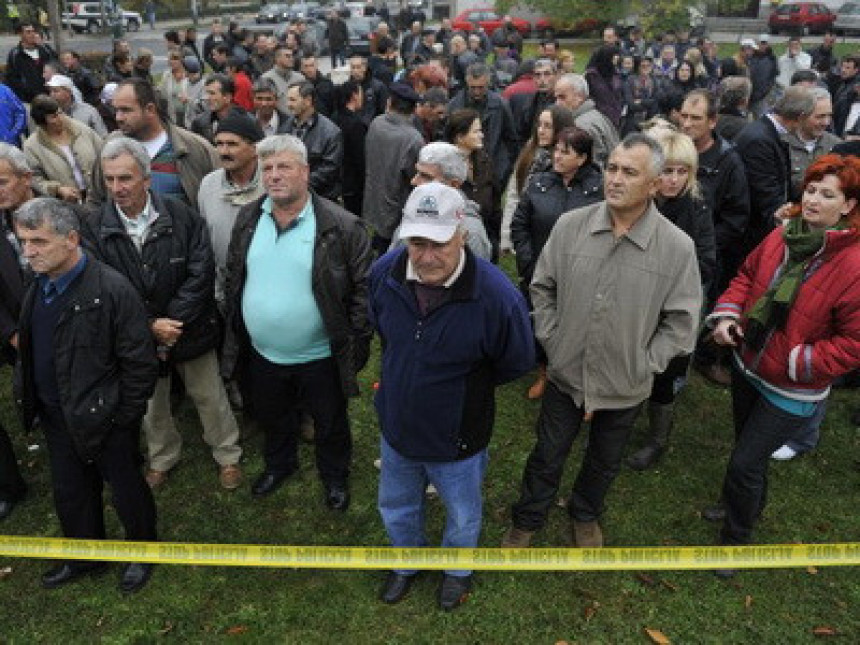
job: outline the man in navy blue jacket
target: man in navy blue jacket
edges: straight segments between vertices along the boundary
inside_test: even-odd
[[[534,366],[534,345],[527,307],[520,293],[500,270],[475,256],[466,248],[464,231],[465,203],[459,191],[434,181],[414,189],[403,211],[401,234],[408,246],[383,255],[371,270],[370,316],[383,341],[382,374],[375,401],[382,433],[379,508],[391,542],[396,547],[426,547],[423,524],[426,483],[434,484],[448,512],[441,546],[459,548],[477,547],[481,527],[482,507],[481,488],[487,462],[487,447],[493,430],[496,386],[521,376]],[[440,608],[452,611],[466,599],[472,584],[471,571],[446,570],[439,591]],[[416,570],[397,570],[389,574],[379,596],[384,603],[395,604],[409,592]]]

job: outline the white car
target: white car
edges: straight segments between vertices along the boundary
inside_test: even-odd
[[[75,2],[66,5],[66,11],[62,15],[62,22],[63,28],[69,28],[78,33],[96,33],[102,30],[102,21],[106,16],[108,25],[112,24],[113,11],[109,3],[105,3],[103,15],[102,4],[98,2]],[[142,17],[138,12],[126,11],[117,5],[116,10],[122,17],[122,23],[125,31],[138,31],[142,23]]]
[[[841,6],[837,12],[837,16],[833,26],[835,32],[844,35],[849,35],[860,32],[860,2],[847,2]]]

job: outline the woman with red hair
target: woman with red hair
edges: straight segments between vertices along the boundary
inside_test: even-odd
[[[416,92],[421,96],[429,89],[436,87],[440,87],[447,90],[448,84],[446,70],[437,62],[428,62],[417,67],[409,73],[408,80]]]
[[[791,208],[783,227],[773,230],[747,258],[708,319],[716,343],[734,348],[732,400],[736,440],[725,475],[722,494],[725,512],[721,544],[744,544],[750,542],[753,528],[766,503],[768,460],[824,403],[835,378],[860,367],[860,211],[860,159],[830,154],[818,158],[806,172],[801,204]],[[727,569],[716,572],[725,578],[735,573]]]

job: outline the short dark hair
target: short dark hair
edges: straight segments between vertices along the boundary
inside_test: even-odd
[[[118,53],[111,56],[111,61],[115,69],[119,65],[127,63],[131,61],[129,54],[125,53]]]
[[[399,114],[406,115],[410,115],[414,114],[416,103],[413,101],[405,99],[392,92],[389,95],[390,109]]]
[[[818,74],[814,70],[808,69],[794,71],[790,80],[790,85],[794,85],[802,83],[817,83],[819,78]]]
[[[445,126],[444,135],[445,140],[454,145],[457,137],[467,134],[476,120],[480,120],[480,114],[475,110],[471,108],[463,108],[452,111],[449,115]]]
[[[270,78],[260,77],[253,83],[252,94],[268,92],[273,94],[277,99],[278,91],[276,85]]]
[[[854,54],[850,54],[852,55],[847,55],[843,57],[842,62],[851,62],[856,69],[860,69],[860,55]]]
[[[701,101],[705,103],[706,107],[707,116],[710,120],[716,118],[718,113],[718,106],[716,96],[709,90],[700,88],[690,91],[686,96],[684,101]]]
[[[236,56],[229,56],[226,62],[226,67],[233,70],[240,71],[244,68],[244,60]]]
[[[80,54],[76,51],[71,49],[67,49],[62,52],[62,53],[66,53],[68,54],[77,60],[80,60],[81,58]]]
[[[35,21],[31,20],[22,20],[15,29],[15,34],[20,34],[23,30],[25,28],[29,27],[34,29],[38,31],[40,28]]]
[[[213,73],[206,80],[204,86],[208,86],[215,83],[219,84],[221,93],[235,95],[235,84],[231,78],[225,74]]]
[[[300,97],[305,98],[313,97],[315,92],[314,85],[310,82],[305,80],[292,83],[288,86],[288,90],[294,88],[298,89]]]
[[[337,88],[338,96],[338,106],[341,111],[344,110],[346,105],[349,101],[356,93],[360,92],[362,88],[360,83],[350,78],[348,79]]]
[[[61,109],[58,102],[52,97],[44,95],[37,95],[31,103],[31,107],[30,114],[34,122],[39,126],[44,127],[47,122],[47,117],[59,113]]]
[[[555,139],[556,145],[560,144],[573,150],[578,154],[582,154],[586,155],[586,164],[591,163],[592,159],[593,145],[593,136],[585,130],[575,126],[569,126],[561,130],[557,135]]]
[[[181,45],[181,40],[180,42],[179,34],[177,30],[172,29],[164,32],[164,39],[174,44]]]
[[[447,105],[449,98],[446,90],[440,87],[432,87],[425,91],[425,92],[421,98],[421,103],[425,105]]]
[[[143,110],[148,105],[152,104],[158,109],[160,105],[159,99],[155,89],[151,83],[145,79],[141,78],[129,78],[121,81],[118,85],[118,87],[128,86],[132,88],[139,107]]]
[[[213,53],[216,52],[220,54],[228,55],[229,51],[228,47],[224,44],[219,44],[213,48]]]

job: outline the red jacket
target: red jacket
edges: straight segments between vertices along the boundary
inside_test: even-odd
[[[233,76],[233,80],[235,85],[235,91],[233,99],[233,103],[249,112],[253,112],[254,108],[252,90],[252,83],[249,77],[244,72],[240,71]]]
[[[811,263],[790,312],[784,329],[772,332],[760,352],[743,345],[737,355],[752,377],[758,377],[773,389],[790,398],[813,401],[826,398],[831,382],[839,376],[860,367],[860,235],[852,229],[840,231],[827,231],[824,246]],[[746,324],[745,315],[766,291],[784,264],[787,254],[781,227],[769,234],[747,258],[736,276],[718,302],[709,320],[724,317],[740,318],[743,328]]]
[[[519,94],[525,94],[536,93],[538,88],[532,75],[524,75],[503,90],[502,95],[505,99],[509,99],[513,96]]]

